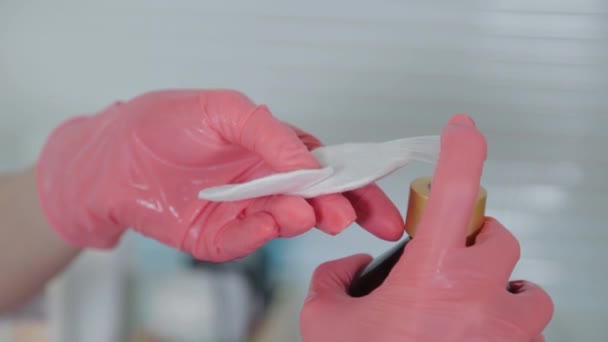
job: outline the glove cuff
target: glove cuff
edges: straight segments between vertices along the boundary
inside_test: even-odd
[[[116,246],[124,230],[104,214],[104,209],[99,207],[104,199],[96,198],[102,185],[100,181],[104,166],[99,152],[104,142],[98,139],[100,133],[94,130],[98,126],[95,116],[79,116],[65,122],[52,131],[43,148],[36,167],[37,191],[42,208],[50,224],[59,236],[68,243],[80,247],[104,249],[110,249]]]

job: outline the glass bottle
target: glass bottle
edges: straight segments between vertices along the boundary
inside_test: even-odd
[[[389,250],[373,260],[357,275],[351,284],[349,291],[350,295],[354,297],[361,297],[370,293],[382,284],[400,258],[408,243],[415,234],[416,228],[425,207],[431,187],[431,177],[420,177],[411,182],[410,187],[408,206],[404,228],[406,232],[409,236]],[[481,186],[468,230],[467,243],[472,244],[475,236],[482,226],[484,221],[487,196],[487,191]]]

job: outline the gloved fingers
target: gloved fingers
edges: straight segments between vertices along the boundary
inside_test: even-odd
[[[417,228],[416,235],[417,244],[431,246],[435,249],[443,249],[464,246],[466,242],[467,230],[478,194],[483,166],[486,156],[486,142],[484,136],[476,127],[472,119],[465,115],[455,115],[450,119],[441,136],[441,148],[439,160],[433,177],[432,186],[427,204]]]
[[[342,297],[347,298],[351,298],[347,292],[350,285],[356,274],[368,264],[372,260],[371,256],[364,254],[358,254],[347,257],[323,263],[317,268],[313,274],[309,291],[306,302],[313,300],[321,296],[325,298],[329,297],[338,298]]]
[[[279,236],[279,227],[273,216],[266,212],[257,212],[246,216],[235,218],[219,228],[214,236],[205,235],[198,239],[196,244],[191,252],[195,258],[217,262],[223,262],[247,256],[268,242]]]
[[[527,333],[532,337],[540,335],[549,323],[553,315],[554,307],[551,297],[538,285],[527,281],[520,280],[510,282],[511,292],[505,292],[497,306],[503,313],[508,314],[511,322]]]
[[[341,232],[355,221],[357,216],[350,202],[341,194],[330,194],[310,199],[308,201],[313,208],[316,219],[316,227],[325,232],[331,235],[335,235]]]
[[[359,189],[344,193],[344,195],[350,202],[359,225],[374,235],[384,240],[395,241],[400,239],[403,234],[403,222],[399,210],[380,188],[375,183]],[[329,206],[333,208],[336,204],[330,206],[328,200],[320,200],[314,199],[313,204],[317,213],[317,219],[320,229],[329,233],[334,234],[343,230],[346,226],[353,222],[338,224],[325,224],[325,220],[319,220],[319,217],[330,216],[323,213],[331,210],[325,208],[325,206]],[[295,126],[290,126],[302,141],[311,151],[323,145],[317,138]],[[341,213],[340,217],[347,216],[350,218],[350,213],[347,215],[346,205],[340,204],[340,210],[336,209],[330,211],[335,215]],[[336,199],[334,202],[344,202]]]
[[[348,198],[353,206],[357,216],[357,223],[362,227],[374,235],[382,239],[392,241],[399,240],[402,236],[404,231],[402,218],[398,209],[395,205],[381,189],[377,185],[373,184],[344,194]]]
[[[317,228],[331,235],[335,235],[341,232],[354,222],[357,217],[357,215],[351,203],[341,194],[329,194],[313,198],[308,200],[315,210],[317,221]],[[314,150],[322,145],[321,141],[312,135],[292,125],[288,125],[296,134],[302,143],[310,150]]]
[[[507,283],[514,268],[520,257],[520,245],[517,239],[499,222],[495,218],[487,217],[482,228],[477,236],[473,245],[467,248],[468,257],[477,261],[479,269],[483,274],[492,275],[495,281],[501,285]]]
[[[244,147],[258,154],[274,171],[281,172],[285,172],[300,169],[309,169],[321,167],[319,163],[300,139],[294,130],[288,125],[283,123],[272,115],[266,106],[258,106],[254,110],[243,123],[239,134],[233,143],[241,144]]]
[[[276,223],[278,231],[278,236],[283,237],[291,237],[296,236],[308,231],[314,227],[316,222],[315,212],[312,206],[304,199],[298,196],[282,195],[276,195],[257,199],[252,202],[245,211],[246,216],[261,212],[269,213]]]

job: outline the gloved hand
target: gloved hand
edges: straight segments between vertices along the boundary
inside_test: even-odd
[[[349,297],[347,290],[356,273],[367,265],[371,258],[366,255],[356,255],[321,265],[314,273],[309,294],[301,314],[301,330],[303,341],[325,342],[334,341],[395,341],[438,342],[442,341],[517,342],[543,341],[542,332],[552,317],[553,305],[549,296],[537,285],[524,281],[511,282],[512,293],[506,290],[506,285],[520,254],[518,242],[497,220],[488,217],[473,246],[466,247],[466,231],[479,189],[483,163],[486,156],[486,141],[469,117],[458,114],[452,118],[442,134],[440,158],[433,179],[433,186],[415,238],[407,246],[401,258],[383,284],[368,296],[357,298]]]
[[[38,186],[41,202],[52,225],[65,240],[80,247],[110,248],[115,246],[126,229],[131,228],[166,244],[187,252],[199,259],[219,262],[245,256],[272,239],[279,237],[291,237],[305,232],[316,226],[327,233],[336,234],[355,221],[380,238],[398,240],[402,233],[400,216],[397,209],[378,187],[372,185],[351,193],[328,195],[309,200],[292,196],[277,196],[227,203],[214,203],[198,200],[197,193],[207,187],[245,181],[275,172],[319,167],[318,163],[308,150],[321,145],[317,139],[276,119],[265,106],[257,106],[243,94],[228,90],[177,90],[147,93],[124,103],[117,103],[94,115],[77,117],[64,123],[52,133],[41,154],[38,166]]]

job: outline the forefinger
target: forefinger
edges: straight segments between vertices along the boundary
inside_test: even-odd
[[[452,117],[442,133],[440,157],[433,178],[429,198],[416,231],[416,242],[439,249],[464,246],[466,242],[467,230],[478,195],[483,166],[486,156],[486,141],[481,132],[477,129],[473,120],[466,115],[460,114]]]
[[[395,241],[400,239],[404,232],[402,218],[398,209],[385,193],[374,183],[364,187],[344,194],[353,206],[357,215],[357,223],[363,228],[379,238],[390,241]]]

